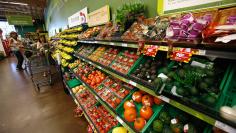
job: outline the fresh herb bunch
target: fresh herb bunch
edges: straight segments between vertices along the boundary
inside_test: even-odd
[[[121,25],[121,31],[123,31],[123,32],[128,28],[130,27],[132,23],[136,20],[137,17],[144,13],[145,9],[145,8],[144,4],[140,2],[135,2],[137,3],[133,3],[125,4],[121,7],[116,10],[116,16],[115,20],[117,24]]]

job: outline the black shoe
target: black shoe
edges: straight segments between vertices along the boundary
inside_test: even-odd
[[[24,68],[17,68],[15,69],[20,71],[24,70]]]

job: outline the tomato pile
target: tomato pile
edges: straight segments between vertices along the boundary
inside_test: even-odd
[[[101,133],[105,133],[109,131],[110,129],[118,124],[118,121],[112,116],[111,115],[103,106],[99,106],[99,107],[94,106],[94,107],[89,109],[87,112],[87,113],[92,120],[95,125],[99,131]]]
[[[146,124],[146,123],[152,116],[154,112],[153,111],[152,107],[154,104],[158,105],[162,104],[162,102],[161,100],[150,95],[145,93],[146,92],[141,91],[137,91],[132,94],[132,99],[125,101],[123,106],[124,110],[124,117],[127,122],[134,122],[134,127],[137,131],[141,131]],[[141,108],[139,110],[137,106],[140,106],[141,104]]]

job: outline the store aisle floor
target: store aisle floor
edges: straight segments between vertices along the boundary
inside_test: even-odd
[[[76,106],[70,96],[66,95],[63,90],[61,83],[57,83],[51,87],[42,88],[43,92],[39,94],[36,94],[32,83],[29,76],[26,72],[20,72],[15,70],[16,62],[15,58],[11,57],[0,61],[0,133],[78,133],[82,133],[86,132],[87,125],[87,121],[83,118],[74,118],[73,114],[73,110]]]

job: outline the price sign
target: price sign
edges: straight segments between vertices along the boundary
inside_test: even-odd
[[[103,69],[99,66],[97,66],[98,69]]]
[[[235,133],[236,131],[236,129],[233,128],[219,121],[216,121],[215,124],[215,126],[227,132],[231,133]]]
[[[137,83],[133,82],[134,81],[129,81],[129,85],[130,84],[136,87]]]
[[[121,124],[123,124],[124,123],[122,119],[121,121],[121,118],[118,116],[116,116],[117,121]]]
[[[145,45],[143,50],[143,54],[149,56],[155,57],[159,48],[159,46],[155,45]]]
[[[122,43],[123,48],[124,47],[127,47],[127,43]]]
[[[171,102],[170,101],[170,99],[164,96],[158,96],[158,98],[159,98],[167,103]]]
[[[173,51],[172,52],[171,56],[170,57],[171,60],[175,60],[176,61],[188,63],[191,59],[192,54],[192,50],[189,48],[181,48],[177,49]]]
[[[115,45],[112,41],[110,44],[111,45]]]

